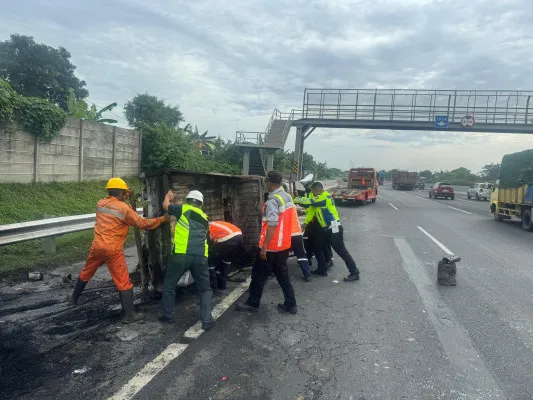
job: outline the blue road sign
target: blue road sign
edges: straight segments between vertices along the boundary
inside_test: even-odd
[[[436,116],[435,118],[435,122],[434,127],[438,129],[439,128],[448,128],[448,116]]]

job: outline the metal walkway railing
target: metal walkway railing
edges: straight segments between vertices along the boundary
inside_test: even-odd
[[[448,116],[449,123],[459,123],[464,116],[473,116],[476,122],[500,124],[532,124],[531,99],[533,92],[529,91],[462,90],[421,90],[399,89],[305,89],[303,107],[302,112],[297,112],[302,119],[327,119],[405,121],[434,121],[436,116]]]

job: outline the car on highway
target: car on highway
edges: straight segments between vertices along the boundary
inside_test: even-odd
[[[439,182],[434,185],[431,188],[429,192],[429,198],[430,198],[436,199],[440,197],[447,198],[445,199],[450,198],[454,201],[455,194],[454,190],[451,184],[444,182]]]
[[[476,183],[469,188],[467,194],[467,199],[475,198],[477,201],[482,199],[486,201],[490,199],[492,189],[494,185],[490,183],[484,182],[486,183]]]

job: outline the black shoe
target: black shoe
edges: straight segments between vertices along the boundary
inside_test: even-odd
[[[238,311],[247,311],[257,313],[258,311],[258,307],[254,307],[249,305],[246,303],[237,303],[235,309]]]
[[[351,273],[346,277],[345,276],[344,281],[358,281],[359,279],[359,274]]]
[[[210,320],[212,321],[202,322],[202,329],[206,331],[211,329],[215,324],[215,322],[214,320]]]
[[[297,314],[297,306],[288,307],[281,303],[277,305],[277,307],[279,312],[284,313]]]
[[[158,320],[163,323],[165,323],[172,324],[174,321],[174,319],[166,316],[159,312],[158,313]]]
[[[318,269],[314,270],[310,272],[315,275],[326,276],[328,275],[327,271],[322,271]]]
[[[310,283],[311,281],[310,276],[304,276],[304,278],[303,278],[305,282]]]

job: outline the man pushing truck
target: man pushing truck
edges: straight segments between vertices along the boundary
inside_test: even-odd
[[[66,300],[72,305],[76,305],[79,297],[88,282],[93,276],[99,267],[106,264],[117,289],[118,289],[124,314],[123,323],[130,323],[138,321],[145,316],[141,313],[135,313],[133,306],[133,285],[130,280],[129,273],[123,250],[130,226],[134,226],[146,230],[152,230],[158,228],[162,223],[170,221],[167,214],[158,218],[146,219],[138,216],[137,212],[124,202],[131,194],[127,185],[121,178],[110,178],[106,186],[108,197],[99,201],[96,207],[96,221],[94,229],[94,239],[85,265],[80,273],[73,291]]]

